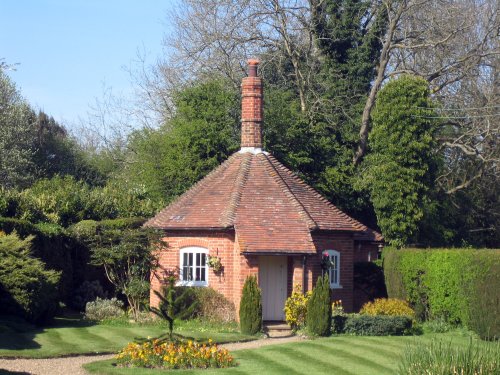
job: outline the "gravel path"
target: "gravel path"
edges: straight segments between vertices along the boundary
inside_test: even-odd
[[[48,375],[85,375],[89,374],[82,368],[83,364],[100,360],[112,359],[114,355],[106,355],[80,356],[74,357],[39,359],[0,359],[0,374],[25,374]],[[226,344],[220,346],[232,351],[246,349],[253,349],[269,345],[273,345],[291,342],[300,341],[301,337],[294,336],[290,337],[267,339],[261,339],[247,342]]]

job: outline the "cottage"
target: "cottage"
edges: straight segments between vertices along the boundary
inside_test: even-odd
[[[353,265],[355,261],[373,259],[377,254],[377,247],[382,241],[382,236],[342,212],[262,148],[263,104],[263,81],[257,74],[258,60],[249,60],[249,76],[242,80],[241,149],[175,201],[147,222],[146,226],[163,229],[168,247],[160,252],[160,268],[179,268],[181,285],[213,288],[227,297],[238,309],[243,285],[247,276],[256,275],[263,294],[263,318],[267,321],[283,321],[285,301],[295,284],[301,285],[304,291],[311,289],[319,275],[328,272],[334,299],[342,299],[345,310],[352,311],[355,305],[353,287]],[[152,276],[151,289],[151,305],[157,305],[159,301],[153,291],[161,288],[161,280]],[[220,267],[210,267],[216,265],[220,260]]]

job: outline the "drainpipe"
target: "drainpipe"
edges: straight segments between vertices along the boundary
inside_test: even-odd
[[[303,285],[303,292],[305,295],[306,291],[306,261],[307,257],[308,256],[304,255],[302,261],[303,281],[302,279]]]

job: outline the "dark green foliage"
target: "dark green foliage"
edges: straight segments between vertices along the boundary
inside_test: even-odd
[[[427,81],[421,78],[409,76],[403,76],[390,82],[379,92],[375,108],[372,114],[373,126],[369,136],[371,153],[366,157],[363,170],[358,183],[359,187],[368,190],[377,216],[379,226],[386,239],[392,244],[398,246],[404,245],[416,235],[418,227],[424,215],[424,206],[428,200],[428,193],[433,184],[436,165],[434,133],[436,129],[436,120],[432,119],[434,113]]]
[[[153,252],[160,244],[160,238],[162,234],[153,230],[141,228],[135,229],[112,229],[102,228],[93,236],[87,239],[91,254],[91,264],[98,266],[102,266],[110,283],[115,286],[116,290],[125,295],[133,315],[137,319],[141,306],[145,304],[150,289],[149,280],[151,270],[156,269],[157,263],[157,257]]]
[[[382,267],[372,262],[354,262],[354,291],[357,297],[355,300],[357,304],[354,308],[355,311],[359,310],[365,302],[372,301],[377,298],[387,298],[387,292],[385,284],[384,276]]]
[[[330,294],[330,282],[327,274],[325,274],[321,277],[319,277],[314,288],[311,296],[308,302],[307,308],[306,327],[310,334],[317,336],[327,336],[330,334],[332,310]]]
[[[22,316],[30,322],[39,323],[45,322],[54,316],[58,305],[58,293],[57,289],[60,273],[46,268],[44,263],[30,254],[32,236],[22,240],[15,234],[0,236],[0,290],[0,305],[3,313],[8,313]]]
[[[412,324],[411,318],[404,316],[386,316],[380,315],[376,316],[364,315],[350,315],[347,319],[344,326],[344,333],[348,334],[368,336],[383,336],[392,335],[390,336],[402,335],[410,331]]]
[[[87,303],[94,301],[98,298],[103,299],[107,298],[107,293],[103,288],[98,280],[89,281],[85,280],[81,285],[77,287],[75,291],[72,299],[71,306],[75,308],[80,311],[84,311]]]
[[[421,249],[408,249],[398,250],[387,247],[384,251],[384,272],[389,297],[407,299],[415,310],[419,319],[442,319],[448,323],[455,324],[461,323],[474,330],[483,337],[491,337],[500,336],[500,326],[498,318],[500,311],[500,303],[498,293],[500,286],[500,250],[444,249],[425,250]]]
[[[240,327],[241,332],[245,334],[255,334],[261,331],[262,325],[262,300],[261,291],[257,284],[257,280],[255,276],[249,276],[245,281],[243,288],[239,311]]]

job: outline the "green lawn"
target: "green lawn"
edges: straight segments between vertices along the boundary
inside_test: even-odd
[[[216,370],[174,370],[175,374],[217,374],[221,375],[230,374],[324,374],[347,375],[374,375],[395,374],[397,369],[400,356],[408,343],[413,343],[419,340],[429,341],[436,337],[448,340],[453,340],[454,345],[467,345],[470,338],[456,334],[436,334],[415,337],[366,337],[340,336],[286,344],[269,346],[258,349],[236,351],[232,352],[238,363],[238,367]],[[96,362],[85,365],[85,369],[92,373],[106,375],[132,375],[153,375],[163,373],[166,371],[134,368],[118,368],[113,365],[113,360]]]
[[[129,342],[137,338],[157,337],[167,332],[166,326],[160,324],[138,325],[125,322],[116,322],[108,324],[93,324],[80,319],[56,318],[54,324],[48,327],[38,328],[18,320],[12,319],[0,318],[0,357],[46,357],[76,354],[107,353],[117,352]],[[235,327],[230,325],[209,325],[194,321],[180,322],[176,327],[176,333],[199,340],[207,340],[211,338],[217,343],[251,340],[256,337],[241,334],[237,332]]]

